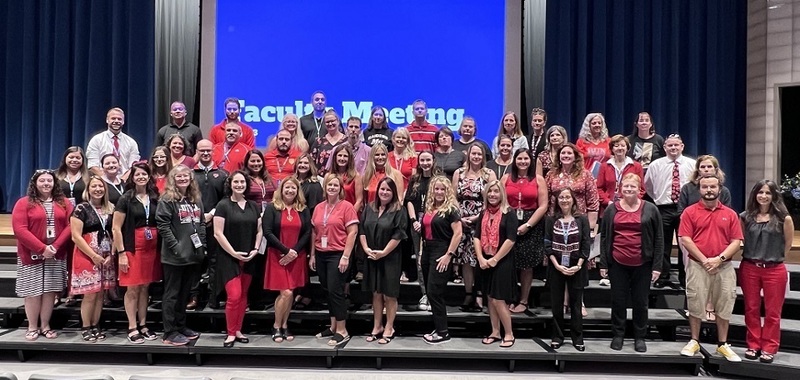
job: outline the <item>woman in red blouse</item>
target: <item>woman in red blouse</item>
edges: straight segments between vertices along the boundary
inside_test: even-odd
[[[392,133],[392,141],[394,150],[388,153],[388,158],[389,164],[395,169],[399,171],[403,178],[403,189],[407,188],[409,180],[414,173],[417,163],[417,157],[413,142],[408,131],[405,127],[400,127]],[[401,193],[401,197],[405,194]]]
[[[342,186],[344,193],[344,199],[351,203],[357,210],[362,206],[363,191],[356,191],[357,185],[362,182],[361,175],[355,169],[355,165],[354,156],[352,150],[348,144],[340,144],[334,148],[332,153],[334,160],[331,168],[331,172],[339,176],[342,180]]]
[[[388,151],[385,145],[378,143],[372,146],[364,175],[361,178],[361,185],[360,189],[363,191],[366,198],[366,203],[370,203],[374,202],[377,195],[378,184],[383,177],[391,177],[397,185],[399,194],[404,194],[403,177],[401,173],[388,164]],[[359,211],[362,209],[357,207],[356,210]],[[364,206],[362,204],[357,206]]]
[[[26,340],[36,340],[41,334],[50,339],[56,338],[58,334],[50,328],[50,320],[56,296],[65,288],[67,274],[66,270],[67,244],[70,238],[69,217],[74,209],[65,197],[61,187],[55,185],[55,174],[48,170],[37,170],[32,177],[27,188],[27,194],[17,201],[12,212],[12,228],[17,241],[17,260],[16,295],[24,298],[25,311],[28,322],[28,329],[25,335]]]
[[[516,242],[514,246],[514,260],[516,269],[520,271],[520,280],[521,290],[518,303],[509,307],[513,313],[523,313],[527,310],[534,268],[543,266],[544,260],[543,238],[544,234],[543,219],[547,212],[548,202],[548,192],[544,178],[540,175],[534,174],[532,150],[520,149],[515,154],[509,173],[502,177],[500,182],[504,184],[509,204],[513,211],[518,223]]]
[[[584,168],[590,171],[593,175],[597,175],[597,171],[600,164],[608,160],[611,155],[609,144],[608,130],[606,126],[605,119],[601,113],[591,113],[586,116],[576,144],[578,149],[584,157]]]
[[[180,133],[175,133],[167,138],[165,144],[169,149],[170,153],[169,160],[169,167],[170,169],[178,165],[183,164],[192,169],[196,165],[196,161],[191,157],[185,154],[185,150],[187,143],[186,139]]]
[[[149,161],[150,169],[157,189],[159,193],[163,193],[166,183],[166,177],[169,170],[167,162],[168,162],[170,153],[168,149],[164,146],[156,146],[154,149]]]
[[[616,135],[611,138],[610,143],[611,149],[613,156],[609,159],[601,164],[598,176],[596,182],[600,204],[599,215],[602,215],[606,207],[610,204],[622,198],[622,188],[621,190],[622,179],[628,174],[635,174],[644,179],[643,170],[641,164],[626,155],[630,147],[628,139],[622,135]],[[641,200],[646,192],[644,186],[640,186],[639,197]]]

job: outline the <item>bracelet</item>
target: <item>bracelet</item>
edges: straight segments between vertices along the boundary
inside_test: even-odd
[[[349,260],[349,256],[342,256],[342,259]]]

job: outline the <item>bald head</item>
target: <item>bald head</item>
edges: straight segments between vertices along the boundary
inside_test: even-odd
[[[197,151],[199,155],[199,160],[201,164],[205,166],[209,166],[212,162],[212,154],[213,144],[210,140],[206,139],[201,139],[197,144]]]

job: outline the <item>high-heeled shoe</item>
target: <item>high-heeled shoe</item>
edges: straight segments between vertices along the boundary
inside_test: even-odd
[[[234,347],[234,345],[237,339],[235,337],[234,339],[229,341],[226,339],[223,343],[223,347],[226,348],[230,348]]]

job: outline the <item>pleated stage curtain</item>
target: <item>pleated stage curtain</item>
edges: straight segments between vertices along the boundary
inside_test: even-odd
[[[92,135],[106,128],[105,113],[110,107],[121,107],[127,116],[124,131],[138,141],[142,152],[148,152],[154,138],[154,6],[152,1],[128,0],[101,1],[79,0],[8,0],[0,2],[0,41],[6,41],[0,49],[0,114],[5,116],[0,125],[2,162],[0,166],[0,208],[9,211],[18,197],[22,196],[34,169],[57,167],[64,150],[71,145],[85,146]]]
[[[548,113],[548,125],[561,124],[569,131],[571,141],[575,141],[585,115],[590,112],[603,112],[611,134],[630,134],[639,111],[651,112],[657,133],[663,136],[677,132],[683,137],[686,147],[684,154],[691,156],[710,154],[717,156],[727,176],[726,184],[732,192],[734,207],[740,210],[744,207],[745,190],[753,185],[744,183],[746,78],[747,4],[745,0],[559,0],[547,2],[547,9],[544,106]]]

